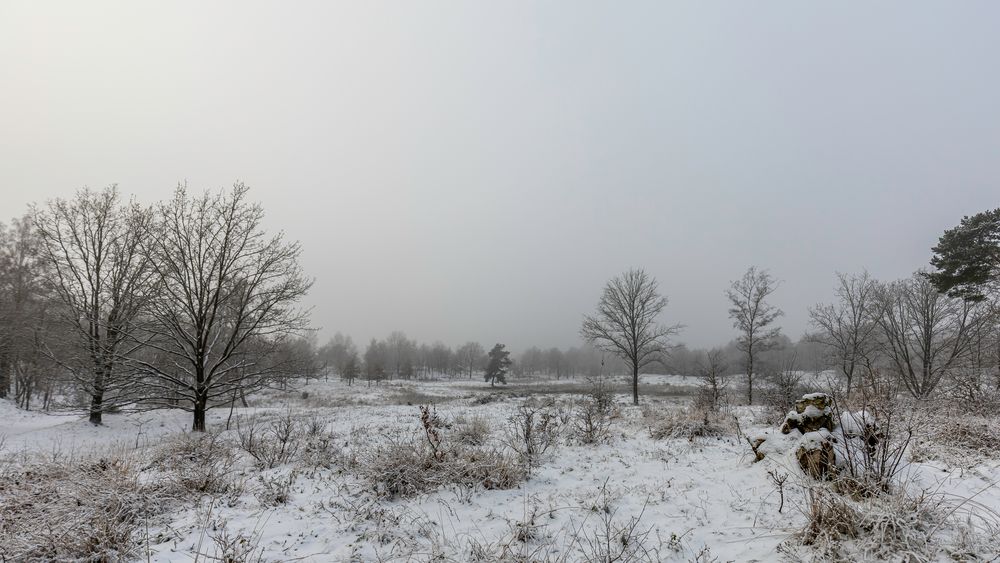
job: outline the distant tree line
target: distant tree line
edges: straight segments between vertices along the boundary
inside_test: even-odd
[[[439,341],[431,343],[422,343],[410,338],[402,331],[394,331],[382,339],[373,338],[360,350],[351,336],[338,332],[315,351],[316,357],[326,375],[338,377],[351,384],[359,380],[370,386],[386,380],[458,379],[475,380],[485,377],[489,359],[487,348],[478,342],[468,341],[455,349]],[[509,371],[512,376],[520,378],[542,377],[558,379],[575,376],[598,376],[602,374],[623,373],[621,362],[595,348],[586,346],[563,349],[554,347],[543,349],[533,346],[522,351],[510,361]]]

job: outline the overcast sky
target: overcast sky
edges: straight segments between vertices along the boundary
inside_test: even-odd
[[[3,0],[0,4],[0,210],[4,219],[23,213],[28,202],[70,196],[77,187],[113,184],[147,202],[166,196],[180,180],[213,190],[243,179],[268,212],[268,225],[304,242],[304,268],[317,280],[308,301],[322,338],[343,330],[361,341],[399,329],[420,340],[505,342],[513,347],[577,345],[581,316],[593,308],[607,279],[634,265],[648,269],[671,300],[663,321],[688,325],[680,340],[701,347],[733,338],[723,290],[751,264],[766,268],[783,282],[773,301],[787,312],[781,326],[795,339],[807,328],[807,306],[830,299],[835,273],[867,270],[882,279],[901,277],[926,264],[938,235],[965,216],[1000,204],[1000,2],[554,2],[48,2]]]

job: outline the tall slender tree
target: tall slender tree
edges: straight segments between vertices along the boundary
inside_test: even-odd
[[[731,305],[729,315],[733,321],[733,325],[739,332],[737,347],[743,353],[746,372],[748,404],[752,404],[755,369],[755,363],[760,353],[773,348],[776,344],[776,338],[780,333],[780,327],[771,327],[772,323],[784,313],[766,301],[774,292],[778,285],[766,270],[759,270],[755,267],[750,267],[741,279],[734,281],[726,293]]]
[[[878,308],[876,302],[877,284],[866,272],[859,275],[838,274],[838,285],[836,290],[837,302],[833,304],[819,305],[810,309],[811,324],[817,331],[810,337],[824,346],[829,358],[838,369],[846,387],[845,392],[850,395],[857,375],[872,369],[877,340],[877,324]]]

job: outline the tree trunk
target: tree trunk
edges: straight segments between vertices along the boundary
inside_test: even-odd
[[[194,403],[192,432],[206,432],[206,402],[203,397],[199,396]]]
[[[94,425],[102,425],[103,403],[103,390],[96,387],[92,394],[89,416],[89,422]]]
[[[205,383],[205,374],[199,366],[195,373],[195,398],[193,408],[193,417],[192,432],[206,432],[206,426],[205,422],[207,406],[207,391]]]
[[[747,375],[747,389],[748,405],[753,405],[753,358],[752,354],[748,354]]]
[[[633,405],[639,405],[638,382],[639,377],[639,373],[638,366],[634,364],[633,369],[633,383],[632,387],[633,393]]]
[[[10,368],[8,359],[5,353],[0,353],[0,399],[8,397],[8,395],[10,384]]]

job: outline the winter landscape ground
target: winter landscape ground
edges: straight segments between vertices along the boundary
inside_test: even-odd
[[[693,378],[646,376],[641,407],[629,405],[626,385],[612,378],[600,385],[585,379],[518,381],[494,389],[478,380],[396,381],[370,387],[333,380],[301,381],[284,391],[264,391],[250,398],[248,408],[211,410],[206,434],[189,432],[190,414],[176,410],[106,415],[104,426],[94,426],[79,416],[27,412],[0,401],[3,426],[0,456],[0,560],[68,560],[89,549],[103,560],[173,561],[675,561],[879,560],[928,561],[997,560],[1000,498],[1000,448],[994,435],[997,420],[965,416],[959,425],[944,412],[925,412],[907,448],[894,494],[856,500],[866,510],[863,522],[844,517],[844,526],[866,526],[866,530],[827,530],[809,535],[826,484],[806,477],[793,455],[803,436],[778,432],[781,417],[763,408],[737,407],[706,415],[692,407]],[[764,439],[758,463],[745,436]],[[584,424],[587,413],[598,416],[595,429]],[[609,399],[605,413],[594,404]]]

